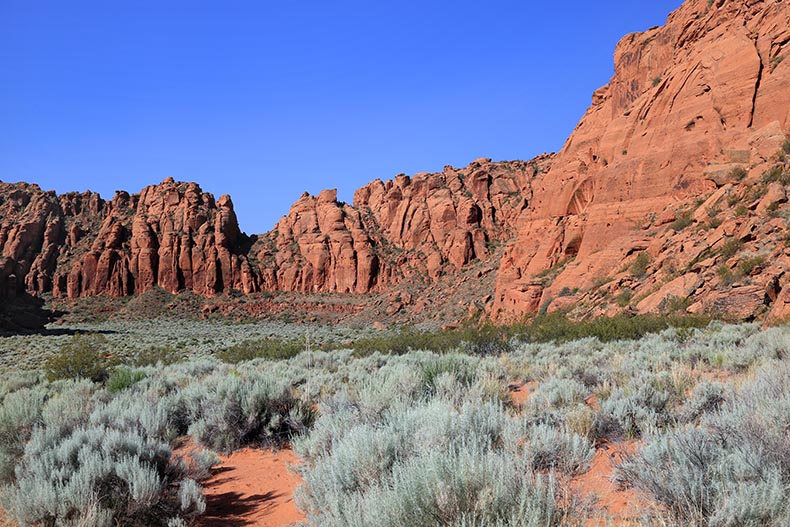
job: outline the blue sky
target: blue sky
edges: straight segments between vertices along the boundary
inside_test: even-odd
[[[625,34],[662,24],[681,0],[565,2],[485,1],[240,1],[168,1],[0,0],[0,181],[29,181],[59,192],[92,189],[109,199],[117,188],[135,192],[168,176],[198,183],[208,192],[232,195],[243,231],[252,233],[268,231],[304,190],[316,195],[322,188],[339,188],[339,198],[351,202],[354,189],[374,179],[465,165],[476,158],[528,159],[545,151],[558,151],[589,104],[592,92],[612,76],[614,44]]]

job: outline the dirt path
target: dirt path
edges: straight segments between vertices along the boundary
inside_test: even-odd
[[[270,450],[244,449],[222,457],[222,462],[211,478],[203,483],[207,506],[206,513],[200,519],[197,525],[201,527],[284,527],[303,520],[304,516],[296,507],[293,500],[293,493],[301,483],[301,479],[288,468],[299,463],[299,460],[291,450],[281,450],[274,452]]]

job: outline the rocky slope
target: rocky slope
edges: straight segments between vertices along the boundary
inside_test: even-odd
[[[624,264],[646,250],[651,260],[647,274],[625,285],[637,297],[659,287],[696,258],[754,220],[754,205],[749,203],[749,213],[719,227],[718,235],[696,236],[686,232],[667,234],[668,225],[680,213],[694,214],[696,227],[707,213],[696,213],[697,200],[717,195],[714,206],[724,199],[731,201],[760,180],[761,174],[772,168],[790,125],[790,60],[784,60],[790,53],[790,4],[773,0],[690,0],[669,16],[666,26],[623,37],[615,52],[615,74],[608,85],[594,92],[592,104],[547,172],[533,182],[534,198],[518,221],[518,240],[509,247],[500,265],[492,316],[504,318],[550,306],[560,296],[560,307],[588,300],[591,308],[600,307],[600,283],[628,277],[621,274]],[[723,261],[717,259],[684,280],[692,284],[701,281],[704,292],[716,289],[705,272]],[[785,263],[772,262],[772,274],[783,274]],[[731,175],[743,169],[749,175],[741,182]],[[700,288],[688,286],[678,295],[685,299],[688,291]],[[764,248],[752,247],[761,254]]]
[[[126,297],[158,286],[170,292],[188,290],[208,297],[224,292],[352,293],[370,295],[371,314],[376,317],[417,316],[435,304],[433,311],[466,304],[500,321],[543,310],[571,310],[580,316],[628,310],[642,313],[676,309],[753,318],[783,318],[790,314],[788,211],[790,103],[790,47],[790,3],[775,0],[687,0],[661,27],[624,37],[615,50],[615,73],[609,84],[595,92],[591,106],[558,155],[497,164],[483,158],[462,169],[377,180],[357,190],[352,204],[338,202],[335,190],[301,197],[270,233],[248,237],[239,229],[229,196],[215,200],[196,185],[167,180],[136,195],[119,193],[108,203],[94,193],[57,195],[27,184],[0,184],[0,297],[26,291],[71,298],[100,294]]]

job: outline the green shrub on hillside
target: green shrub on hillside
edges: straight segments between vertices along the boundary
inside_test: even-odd
[[[637,254],[635,259],[629,267],[629,269],[632,275],[638,278],[641,278],[645,276],[647,271],[648,266],[650,263],[650,258],[646,251],[642,251]]]

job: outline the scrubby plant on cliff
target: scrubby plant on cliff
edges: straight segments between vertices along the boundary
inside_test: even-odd
[[[629,270],[633,276],[640,278],[644,277],[646,275],[648,266],[650,263],[650,259],[649,255],[644,251],[639,252],[634,260],[629,267]]]
[[[693,222],[692,213],[689,209],[678,213],[675,220],[670,223],[669,228],[675,232],[679,232],[685,229],[690,226]]]

